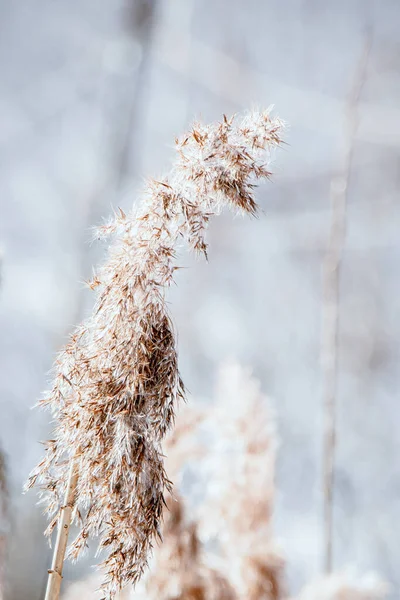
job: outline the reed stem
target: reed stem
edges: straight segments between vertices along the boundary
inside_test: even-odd
[[[323,400],[324,422],[323,455],[324,523],[323,543],[324,547],[324,573],[331,573],[333,565],[333,511],[335,484],[335,468],[337,437],[337,400],[339,348],[339,316],[341,267],[346,238],[347,210],[347,198],[352,162],[354,141],[358,127],[358,103],[366,77],[369,55],[372,42],[372,33],[367,31],[362,53],[356,67],[351,91],[346,105],[344,129],[345,136],[342,162],[339,175],[331,183],[331,221],[329,241],[323,267],[322,355],[323,377]]]
[[[58,524],[58,529],[56,542],[54,550],[51,568],[48,572],[49,574],[45,598],[45,600],[58,600],[60,593],[63,565],[71,521],[73,507],[78,478],[75,466],[75,462],[73,461],[70,468],[65,497],[64,504],[61,508]]]

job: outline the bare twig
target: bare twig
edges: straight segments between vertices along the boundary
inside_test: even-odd
[[[0,600],[3,598],[6,553],[7,541],[6,531],[8,520],[8,493],[6,477],[6,471],[4,455],[0,448]]]
[[[2,600],[4,591],[5,566],[7,543],[7,531],[9,519],[9,498],[7,482],[6,463],[4,454],[2,449],[0,446],[0,600]],[[1,285],[1,278],[2,274],[1,270],[2,262],[2,255],[0,250],[0,287]]]
[[[360,94],[366,78],[366,71],[371,44],[371,34],[368,34],[354,77],[352,89],[350,93],[345,116],[345,135],[343,160],[339,175],[331,183],[331,228],[327,251],[323,267],[323,303],[322,326],[322,362],[324,385],[323,399],[325,424],[324,433],[323,466],[324,488],[324,568],[325,572],[330,573],[332,569],[333,492],[334,488],[334,468],[336,437],[336,407],[337,385],[339,308],[340,294],[340,269],[345,238],[346,224],[347,191],[351,168],[353,152],[353,144],[358,126],[358,118],[357,111]]]

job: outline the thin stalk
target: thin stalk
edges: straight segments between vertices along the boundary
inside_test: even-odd
[[[333,493],[334,489],[334,467],[336,444],[336,415],[338,344],[339,310],[339,284],[340,278],[341,252],[345,237],[346,209],[346,191],[345,184],[338,179],[332,183],[331,188],[332,218],[329,245],[324,265],[324,269],[323,346],[324,392],[324,416],[325,420],[323,457],[324,483],[324,571],[330,574],[332,567]]]
[[[332,570],[333,544],[333,514],[334,472],[336,448],[337,427],[336,423],[339,319],[340,289],[340,271],[346,234],[347,208],[347,194],[353,155],[353,145],[358,126],[358,103],[365,80],[369,54],[372,41],[372,36],[370,32],[366,35],[365,45],[354,75],[352,88],[346,107],[344,149],[340,173],[331,183],[331,222],[330,235],[323,270],[322,355],[322,364],[324,385],[323,398],[324,422],[323,457],[324,517],[324,571],[329,574]]]
[[[51,568],[48,572],[49,574],[47,587],[46,591],[45,600],[59,600],[62,577],[63,564],[64,560],[71,520],[75,495],[78,479],[78,474],[76,470],[74,460],[71,465],[67,485],[64,504],[61,508],[58,524],[58,529],[56,542],[54,550]]]

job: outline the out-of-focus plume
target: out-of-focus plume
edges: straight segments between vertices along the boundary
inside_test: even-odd
[[[274,542],[272,523],[275,483],[276,436],[274,415],[267,398],[261,393],[258,381],[252,377],[250,371],[233,362],[220,367],[214,404],[194,412],[190,406],[183,410],[177,422],[176,428],[167,440],[166,449],[168,469],[175,472],[184,467],[185,462],[195,462],[194,470],[203,493],[199,506],[191,509],[197,516],[200,538],[216,550],[212,559],[234,586],[239,598],[259,600],[274,600],[283,597],[284,590],[283,577],[284,561]]]
[[[275,465],[277,445],[274,414],[267,398],[261,393],[259,382],[252,376],[251,371],[235,363],[228,363],[220,369],[218,380],[215,405],[208,418],[210,428],[214,429],[215,449],[206,462],[207,480],[211,482],[202,509],[200,530],[202,534],[218,540],[224,560],[225,570],[231,574],[232,580],[242,599],[273,600],[283,597],[283,574],[284,562],[275,544],[272,523],[275,492]]]

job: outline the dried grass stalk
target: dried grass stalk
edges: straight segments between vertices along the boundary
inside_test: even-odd
[[[7,543],[7,533],[9,517],[9,498],[7,482],[6,463],[3,452],[0,448],[0,600],[3,598],[5,583],[5,567]]]
[[[163,542],[156,546],[150,572],[147,577],[142,579],[139,585],[134,588],[127,588],[118,596],[118,600],[238,600],[235,592],[225,577],[215,569],[208,566],[206,560],[206,555],[198,536],[196,523],[187,521],[184,503],[181,497],[172,498],[168,495],[163,528]],[[101,597],[96,591],[101,583],[99,577],[93,576],[85,580],[71,585],[64,596],[64,600],[94,599]]]
[[[9,517],[9,498],[7,482],[6,461],[2,448],[0,446],[0,600],[3,598],[5,583],[5,563],[6,559],[7,537],[6,533],[7,533]],[[2,253],[0,249],[0,286],[2,281]]]
[[[339,328],[340,280],[342,257],[345,243],[347,214],[347,192],[351,169],[354,139],[358,125],[357,110],[359,99],[365,80],[369,54],[372,40],[367,36],[363,52],[355,72],[352,89],[346,108],[345,141],[341,174],[335,178],[331,185],[331,221],[329,241],[323,267],[323,285],[322,342],[321,353],[323,376],[324,429],[323,450],[324,524],[324,569],[326,573],[331,573],[333,560],[333,515],[334,475],[336,444],[337,376],[339,353],[338,343]]]
[[[139,209],[127,215],[121,210],[115,218],[98,230],[99,237],[112,237],[108,260],[89,284],[98,291],[93,314],[77,329],[56,361],[53,386],[39,404],[50,408],[56,421],[54,436],[47,444],[46,456],[31,474],[27,487],[40,483],[44,491],[47,511],[54,517],[47,531],[49,536],[56,525],[67,485],[69,462],[74,458],[79,478],[77,483],[74,516],[80,523],[80,532],[68,551],[74,560],[85,550],[88,538],[99,536],[99,551],[105,550],[106,556],[102,564],[106,572],[103,588],[105,598],[112,598],[125,583],[138,581],[146,567],[153,541],[159,534],[164,495],[172,487],[165,473],[160,443],[173,422],[175,402],[185,394],[178,370],[174,333],[165,301],[165,289],[172,283],[176,269],[175,254],[179,240],[186,240],[190,248],[207,256],[207,247],[204,236],[210,217],[226,206],[254,216],[257,208],[253,195],[254,180],[271,176],[265,165],[269,149],[281,143],[282,123],[267,112],[249,114],[240,121],[224,118],[223,122],[206,126],[196,124],[188,134],[176,142],[177,157],[169,177],[149,182]]]
[[[49,575],[45,598],[45,600],[57,600],[59,597],[61,585],[63,566],[68,539],[69,529],[71,522],[72,512],[74,504],[78,476],[74,459],[71,464],[66,488],[66,492],[64,504],[61,508],[59,516],[57,537],[51,569],[48,571]]]

